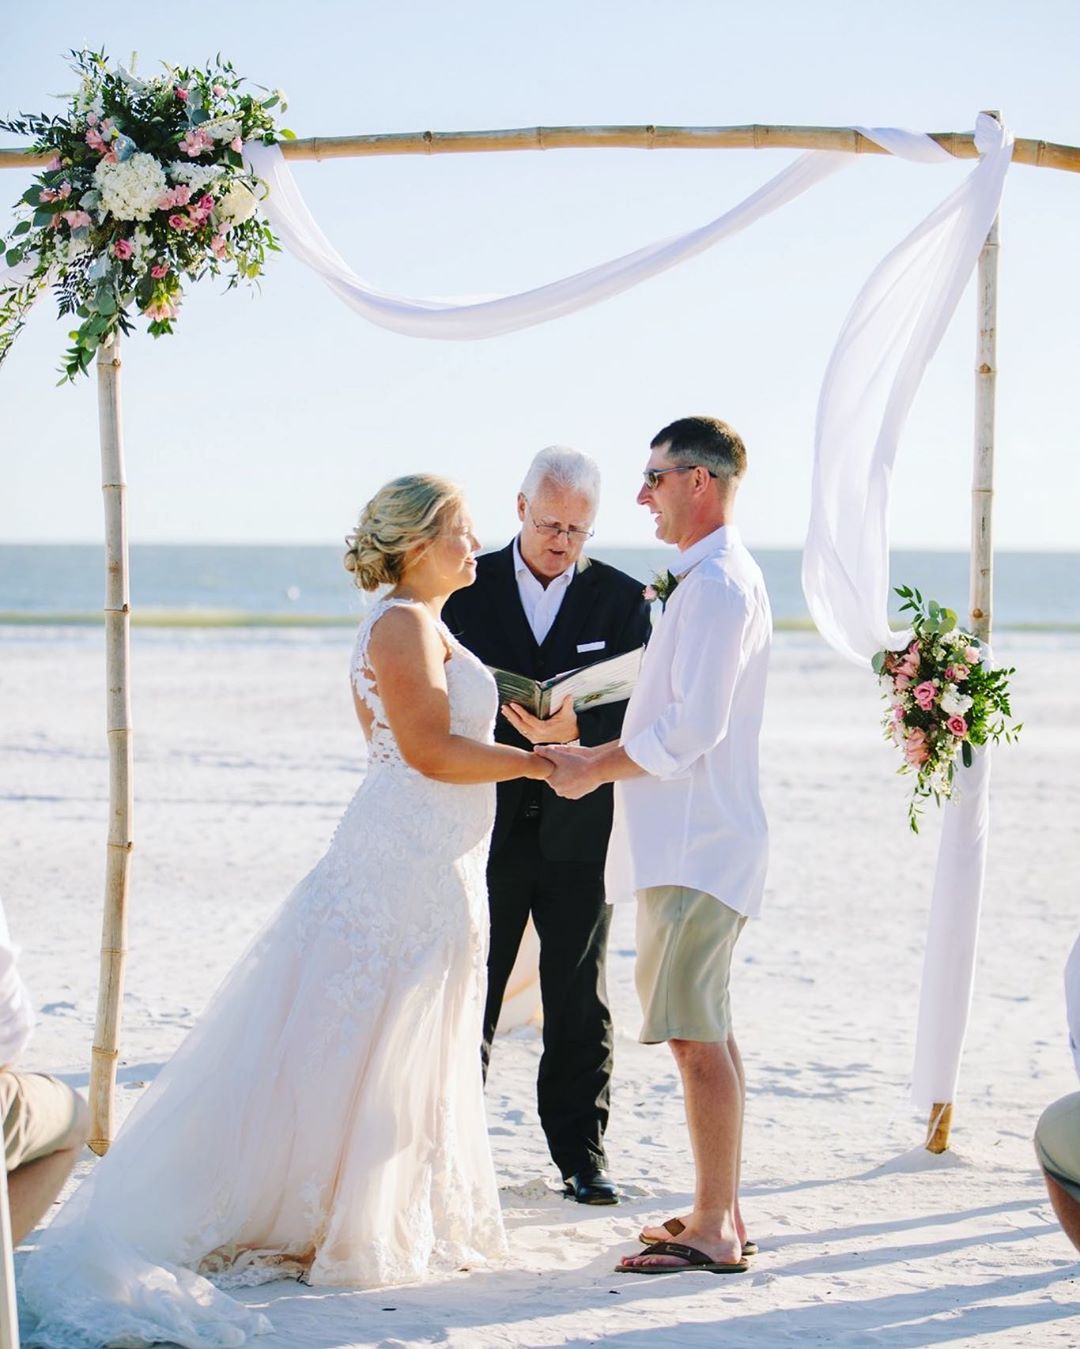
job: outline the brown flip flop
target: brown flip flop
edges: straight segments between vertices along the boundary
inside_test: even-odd
[[[662,1225],[671,1237],[678,1237],[685,1230],[685,1226],[680,1219],[676,1217],[665,1221]],[[742,1255],[747,1256],[753,1256],[759,1253],[758,1243],[749,1237],[742,1247]],[[638,1239],[643,1245],[653,1246],[663,1239],[647,1236],[643,1230],[639,1235]]]
[[[698,1248],[671,1241],[653,1242],[646,1254],[669,1255],[686,1261],[681,1265],[645,1265],[627,1264],[625,1259],[615,1266],[615,1272],[621,1273],[650,1275],[689,1272],[708,1272],[718,1274],[731,1274],[749,1271],[749,1262],[744,1257],[737,1262],[716,1262]]]

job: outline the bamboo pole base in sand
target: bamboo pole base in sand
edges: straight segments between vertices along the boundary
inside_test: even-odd
[[[953,1107],[952,1103],[935,1103],[932,1107],[931,1115],[928,1122],[927,1137],[925,1145],[926,1150],[935,1154],[940,1154],[948,1150],[951,1128]]]

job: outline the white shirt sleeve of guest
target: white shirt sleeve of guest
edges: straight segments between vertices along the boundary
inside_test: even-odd
[[[1065,977],[1066,1005],[1070,1040],[1077,1072],[1080,1077],[1080,938],[1078,938],[1067,961]]]
[[[2,907],[0,907],[0,1065],[9,1064],[22,1052],[30,1038],[34,1023],[33,1009],[29,995],[16,967],[17,950],[12,945]]]
[[[726,737],[737,678],[740,668],[744,634],[749,615],[748,599],[738,588],[720,579],[702,578],[683,597],[679,615],[680,629],[672,661],[671,680],[673,699],[651,724],[630,737],[623,745],[626,754],[646,772],[664,781],[681,777],[691,772],[694,763]]]

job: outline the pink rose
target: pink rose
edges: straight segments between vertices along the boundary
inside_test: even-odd
[[[658,594],[654,586],[648,584],[643,591],[643,597],[648,603],[652,603],[658,598]]]
[[[911,676],[905,673],[898,673],[895,678],[894,682],[895,686],[898,690],[905,690],[911,683]]]
[[[209,219],[215,204],[213,197],[205,193],[197,202],[189,206],[189,214],[192,220],[198,225],[202,225]]]
[[[170,320],[176,316],[178,306],[165,298],[153,302],[146,307],[144,311],[149,318],[156,321]]]
[[[981,652],[979,648],[971,644],[964,649],[964,658],[969,665],[979,663],[981,659]]]
[[[104,153],[109,149],[108,144],[98,131],[90,127],[85,134],[85,142],[91,149],[99,153]]]
[[[210,247],[215,257],[219,260],[224,260],[227,252],[227,242],[225,236],[217,232],[210,240]]]
[[[912,766],[919,766],[926,762],[929,757],[929,752],[925,732],[916,728],[907,735],[904,748],[905,761]]]
[[[122,238],[115,241],[112,248],[113,255],[120,260],[126,260],[131,258],[134,253],[134,247],[131,241],[127,239]]]
[[[151,276],[155,279],[161,279],[165,277],[169,274],[169,269],[167,265],[163,264],[157,264],[151,268]]]
[[[89,228],[92,223],[91,216],[86,212],[81,210],[62,212],[61,214],[71,230],[82,228]]]
[[[927,711],[933,706],[937,693],[934,683],[928,680],[916,686],[914,690],[914,698],[922,710]]]
[[[966,679],[970,672],[969,668],[963,664],[958,664],[953,667],[954,677],[955,681],[960,682]]]
[[[224,97],[227,91],[224,86],[216,82],[212,87],[212,92],[215,97]]]
[[[169,216],[168,223],[171,228],[181,232],[187,230],[191,225],[190,220],[185,216],[176,213]]]
[[[947,724],[948,730],[955,736],[963,738],[967,733],[968,728],[965,720],[962,716],[954,715],[949,718]]]
[[[239,154],[242,152],[243,144],[241,136],[236,136],[230,143],[230,147],[235,153]]]
[[[189,91],[185,88],[181,86],[174,87],[174,93],[176,98],[183,103],[186,103],[189,99]]]

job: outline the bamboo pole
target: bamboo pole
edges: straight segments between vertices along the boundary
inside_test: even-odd
[[[306,138],[281,142],[284,157],[295,160],[317,160],[358,157],[587,148],[674,149],[814,149],[848,153],[881,155],[890,153],[853,128],[753,125],[729,127],[671,127],[647,125],[578,127],[547,127],[461,132],[417,132]],[[1016,139],[1012,163],[1080,173],[1080,147],[1027,138]],[[972,133],[944,132],[930,134],[932,139],[957,158],[968,159],[978,157]],[[0,168],[29,168],[44,164],[48,159],[11,146],[0,150]]]
[[[984,643],[989,643],[991,633],[993,564],[992,533],[992,512],[994,485],[995,414],[997,361],[997,291],[999,244],[999,217],[995,218],[979,256],[977,278],[978,325],[975,371],[975,424],[972,496],[970,571],[970,629]],[[948,1149],[953,1113],[953,1102],[933,1103],[927,1131],[926,1150],[940,1154]]]
[[[127,899],[132,846],[133,782],[132,724],[128,678],[130,613],[124,465],[120,389],[120,340],[117,334],[110,347],[99,347],[97,360],[99,423],[105,519],[106,574],[105,621],[108,744],[110,801],[98,1005],[90,1077],[90,1148],[100,1156],[106,1152],[114,1134],[113,1109],[126,949]]]

